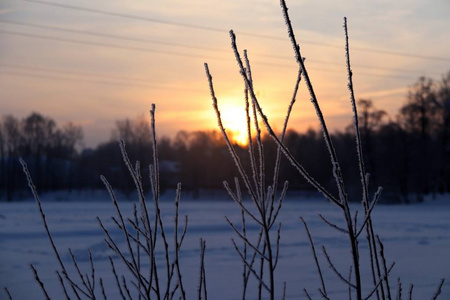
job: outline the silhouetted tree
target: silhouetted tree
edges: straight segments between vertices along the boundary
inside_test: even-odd
[[[431,184],[434,171],[435,162],[430,154],[433,142],[432,138],[435,137],[436,130],[439,128],[438,109],[436,94],[433,81],[424,77],[420,77],[418,81],[411,87],[408,93],[407,102],[400,110],[399,121],[404,129],[408,134],[407,144],[411,155],[409,171],[413,175],[412,182],[416,189],[419,202],[423,199],[423,195],[431,191]]]
[[[9,201],[13,200],[14,192],[18,187],[17,183],[21,182],[19,179],[19,171],[17,167],[16,168],[18,162],[16,158],[19,154],[19,149],[23,141],[23,139],[20,130],[20,122],[14,116],[8,115],[3,118],[2,134],[3,138],[4,145],[3,147],[5,152],[3,161],[3,166],[4,170],[2,173],[4,177],[2,181],[5,192],[6,198]]]
[[[372,100],[364,99],[360,99],[357,103],[358,107],[359,119],[360,130],[362,141],[362,146],[364,150],[365,156],[365,161],[366,171],[371,174],[371,179],[374,183],[373,186],[378,186],[378,182],[377,182],[375,157],[374,150],[375,136],[380,128],[385,122],[387,115],[385,111],[376,109],[373,104]]]
[[[439,147],[441,150],[441,156],[442,162],[440,165],[439,172],[440,176],[439,181],[439,190],[442,192],[446,192],[450,191],[450,70],[442,79],[438,86],[437,92],[437,96],[438,110],[440,121],[440,128],[439,140],[440,138]]]
[[[12,200],[15,192],[25,189],[25,183],[22,171],[18,162],[18,158],[22,157],[28,161],[32,174],[41,190],[52,190],[64,188],[66,189],[74,183],[70,181],[70,174],[73,174],[77,164],[77,152],[76,147],[81,143],[83,136],[81,127],[75,125],[70,123],[59,129],[55,121],[38,113],[32,113],[20,121],[12,116],[7,116],[3,117],[0,127],[0,150],[1,160],[0,169],[1,185],[7,200]]]

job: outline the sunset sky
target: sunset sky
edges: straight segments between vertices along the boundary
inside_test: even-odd
[[[0,57],[1,115],[11,114],[21,118],[35,111],[55,119],[60,124],[70,121],[83,126],[86,146],[93,146],[109,139],[116,120],[147,115],[152,102],[157,105],[157,123],[159,135],[172,135],[180,130],[207,130],[217,128],[203,63],[207,62],[213,77],[217,96],[224,113],[231,112],[224,126],[230,126],[240,116],[236,106],[243,103],[243,84],[230,46],[229,29],[235,30],[240,50],[247,49],[252,63],[255,89],[274,128],[280,128],[295,83],[297,68],[278,0],[166,0],[162,1],[148,0],[0,0]],[[405,100],[408,88],[422,75],[438,80],[450,69],[450,0],[346,1],[308,1],[292,0],[287,2],[296,34],[306,60],[306,64],[328,123],[334,129],[342,129],[351,122],[346,79],[343,24],[343,16],[348,18],[352,64],[357,98],[372,99],[377,108],[386,110],[392,119]],[[301,131],[318,125],[304,85],[302,85],[293,114],[290,128]]]

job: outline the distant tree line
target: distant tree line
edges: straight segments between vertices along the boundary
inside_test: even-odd
[[[76,180],[79,154],[76,150],[83,138],[82,128],[70,122],[59,128],[55,121],[38,113],[33,113],[21,120],[10,115],[4,116],[0,124],[0,197],[10,200],[20,196],[26,183],[18,159],[22,156],[29,164],[36,184],[43,192],[62,188],[69,189],[76,186]]]
[[[55,121],[38,113],[33,113],[21,120],[11,116],[4,116],[0,123],[0,198],[10,200],[21,197],[26,191],[26,183],[18,162],[20,156],[27,161],[36,184],[41,191],[93,189],[103,188],[98,176],[105,175],[113,186],[127,195],[134,190],[133,183],[122,160],[118,140],[123,138],[131,161],[140,160],[143,179],[149,176],[148,168],[152,155],[150,128],[146,118],[129,119],[117,121],[109,141],[101,144],[94,149],[82,149],[83,133],[82,128],[71,123],[58,127]],[[386,112],[375,107],[370,99],[362,99],[358,101],[359,122],[365,155],[366,170],[371,174],[370,181],[373,188],[381,185],[385,188],[384,201],[422,201],[424,194],[450,192],[450,72],[439,83],[422,76],[410,87],[406,101],[394,118],[389,117]],[[192,132],[180,131],[173,138],[162,137],[158,139],[162,189],[174,188],[177,182],[182,182],[184,190],[191,191],[195,197],[204,189],[212,190],[221,189],[223,180],[231,181],[237,174],[221,134],[215,131],[198,131]],[[310,174],[323,185],[330,188],[332,172],[325,146],[320,132],[311,129],[303,134],[290,129],[286,134],[285,143]],[[333,139],[345,179],[349,186],[358,186],[359,179],[356,153],[349,151],[355,142],[352,123],[345,130],[334,134]],[[309,186],[285,160],[280,171],[280,180],[289,179],[290,190],[308,190]],[[263,136],[267,169],[274,165],[277,149],[270,137]],[[236,145],[236,149],[242,157],[242,163],[247,164],[247,149]],[[349,195],[357,200],[362,191],[350,190]],[[151,187],[147,185],[143,188],[147,190]]]

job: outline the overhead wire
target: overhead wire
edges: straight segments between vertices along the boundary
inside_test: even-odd
[[[18,21],[4,20],[0,19],[1,23],[37,28],[46,30],[50,30],[69,33],[87,35],[96,37],[107,38],[126,41],[138,42],[169,46],[188,48],[200,50],[217,51],[225,52],[222,49],[204,46],[201,47],[199,46],[169,42],[161,40],[153,40],[149,39],[132,37],[120,36],[112,34],[95,32],[90,31],[67,28],[27,22]]]
[[[105,10],[59,3],[40,0],[21,0],[27,2],[56,7],[73,10],[106,15],[110,16],[156,23],[200,30],[203,30],[215,32],[227,32],[228,30],[216,27],[200,25],[182,22],[178,22],[160,19],[115,12]],[[352,50],[389,55],[421,59],[433,60],[450,62],[450,57],[444,57],[418,54],[414,53],[399,52],[381,49],[376,49],[364,47],[353,46]],[[242,31],[237,31],[239,34],[259,38],[275,40],[285,40],[285,38],[274,36]],[[305,44],[313,44],[319,46],[337,48],[341,49],[343,46],[334,44],[311,41],[300,40],[300,43]]]
[[[208,56],[175,51],[159,50],[130,46],[126,46],[100,42],[96,42],[62,37],[58,37],[0,29],[0,34],[4,34],[29,38],[34,38],[60,42],[80,44],[91,46],[103,47],[115,49],[137,51],[158,54],[179,56],[202,59],[223,59],[220,57]],[[158,41],[144,38],[126,37],[112,34],[95,32],[40,24],[20,21],[0,20],[0,22],[10,24],[69,33],[87,35],[97,37],[136,42],[147,43],[191,49],[220,52],[224,52],[224,50],[216,48],[183,44],[158,40]],[[88,12],[98,13],[118,17],[129,18],[146,21],[213,31],[224,31],[219,28],[182,23],[137,16],[88,8],[39,0],[23,0],[23,1]],[[61,75],[81,73],[79,71],[61,70],[61,72],[47,68],[28,66],[10,66],[10,68],[23,69],[38,71],[59,73]],[[366,65],[353,65],[358,68],[397,72],[401,72],[411,74],[412,72],[424,74],[424,71],[390,68]],[[363,76],[384,77],[413,80],[416,77],[387,74],[377,74],[358,71],[358,74]],[[96,80],[91,82],[107,84],[115,84],[139,86],[135,81],[139,81],[141,79],[133,79],[129,83],[118,82],[104,82]],[[291,58],[266,54],[256,53],[253,55],[272,59],[291,60]],[[109,76],[99,75],[90,75],[85,73],[81,76],[93,76],[97,78],[109,80],[130,80],[125,78],[111,78],[111,73]],[[256,62],[261,65],[265,65],[277,67],[290,67],[289,65],[276,63],[271,63],[266,61],[260,62]],[[340,66],[340,64],[332,62],[316,60],[312,60],[309,62],[319,64]],[[9,72],[3,72],[4,75],[23,76],[33,77],[29,74]],[[338,73],[343,72],[338,70],[320,68],[322,72]],[[48,79],[76,80],[85,82],[90,80],[84,78],[80,79],[56,78],[50,78]],[[250,33],[246,33],[249,35],[264,38],[280,38]],[[341,48],[340,46],[312,42],[315,44],[332,47]],[[8,67],[5,63],[1,65]],[[147,87],[147,84],[141,85]]]
[[[209,59],[221,59],[218,57],[214,57],[202,55],[190,54],[182,52],[169,51],[163,50],[165,51],[156,50],[152,49],[135,47],[118,45],[88,41],[84,41],[80,40],[67,38],[63,37],[54,37],[45,35],[33,34],[7,30],[0,29],[0,34],[4,34],[31,38],[35,38],[54,41],[79,44],[102,47],[119,49],[128,50],[158,54],[167,54],[194,58]]]
[[[30,71],[36,71],[57,73],[67,75],[74,75],[78,76],[99,78],[111,80],[118,80],[131,81],[131,82],[135,81],[145,83],[154,82],[154,79],[123,76],[119,76],[114,73],[106,75],[95,72],[74,70],[69,70],[66,68],[62,69],[60,68],[56,68],[45,66],[45,67],[33,65],[28,65],[9,63],[5,63],[0,61],[0,68],[3,67],[9,68],[22,69]]]
[[[70,82],[79,83],[85,83],[99,85],[106,85],[110,87],[125,87],[142,88],[148,91],[155,91],[153,90],[162,91],[175,91],[192,92],[201,94],[205,94],[205,90],[200,88],[184,87],[180,87],[179,85],[173,86],[163,85],[151,83],[147,84],[142,84],[131,82],[122,82],[103,80],[99,80],[88,78],[83,78],[61,77],[65,73],[45,74],[40,73],[26,72],[30,68],[26,67],[22,68],[18,67],[13,69],[12,71],[8,70],[2,70],[2,65],[0,62],[0,76],[17,77],[21,77],[30,78],[36,80],[45,80]],[[336,96],[336,95],[323,96],[327,98],[332,98]],[[289,94],[283,92],[278,96],[287,95]],[[372,92],[365,92],[364,94],[369,94]]]
[[[60,37],[19,32],[10,30],[6,30],[0,29],[0,34],[4,34],[24,37],[41,39],[62,42],[80,44],[91,46],[96,46],[109,48],[145,52],[157,54],[180,56],[202,59],[209,59],[222,60],[221,57],[203,55],[195,54],[191,54],[184,52],[166,51],[136,47],[117,45],[113,44],[96,42]],[[21,22],[13,22],[2,20],[0,22],[26,26],[39,27],[46,29],[71,32],[71,33],[86,34],[102,37],[121,39],[121,37],[113,35],[95,33],[62,28],[56,28],[52,26],[37,26]],[[390,71],[406,73],[411,74],[411,72],[419,73],[423,74],[424,73],[416,70],[409,70],[362,65],[355,64],[354,67],[362,67],[366,69],[372,69]],[[255,56],[258,56],[267,58],[287,60],[291,61],[291,59],[287,57],[277,56],[255,53]],[[320,64],[339,66],[341,64],[331,62],[316,60],[312,60],[309,62]],[[269,63],[265,61],[259,64],[278,67],[291,67],[288,65]],[[144,39],[136,39],[136,41],[160,44],[160,43],[153,41],[148,41]],[[189,48],[188,46],[176,43],[170,43],[171,46],[185,47]],[[210,50],[209,48],[195,47],[196,49],[205,50]],[[128,40],[127,38],[123,38],[124,40]],[[385,75],[392,77],[393,75]],[[130,40],[134,40],[132,37]]]
[[[32,77],[40,79],[45,79],[69,81],[94,83],[110,85],[131,86],[147,88],[155,88],[165,90],[179,90],[197,92],[204,92],[204,90],[189,87],[169,86],[165,86],[160,84],[156,84],[150,79],[134,78],[119,76],[112,74],[107,75],[89,72],[83,72],[72,70],[53,68],[6,63],[0,62],[0,74],[3,75],[13,76]],[[415,78],[404,76],[394,76],[374,74],[362,72],[357,73],[362,76],[379,77],[392,77],[398,79],[403,79],[412,80]],[[322,72],[338,73],[341,71],[335,70],[325,70],[322,68],[318,69],[313,67],[312,70],[318,70]],[[72,75],[79,76],[83,76],[83,78],[73,78]],[[9,69],[13,69],[13,71],[8,70],[4,71],[4,68]],[[33,72],[31,73],[24,73],[19,71]],[[50,76],[45,73],[51,73]]]
[[[36,74],[26,73],[18,71],[1,71],[0,75],[5,76],[26,77],[39,80],[43,79],[50,80],[54,80],[83,83],[87,83],[105,85],[117,87],[117,86],[130,87],[135,87],[148,89],[170,91],[175,91],[173,90],[181,91],[185,91],[203,93],[206,91],[201,89],[188,88],[176,86],[162,86],[151,84],[146,85],[144,84],[130,83],[116,82],[112,82],[97,80],[88,79],[80,78],[66,78],[54,75],[40,74]]]
[[[113,86],[125,86],[147,88],[145,89],[151,88],[161,90],[177,90],[193,92],[204,92],[204,90],[190,87],[184,87],[160,84],[156,84],[149,80],[141,79],[141,81],[147,81],[147,83],[137,83],[138,79],[134,78],[134,79],[123,77],[115,77],[105,76],[97,74],[95,75],[91,73],[57,69],[58,68],[46,68],[34,66],[28,66],[5,63],[0,63],[0,75],[27,77],[37,79],[43,79],[56,80],[76,82],[90,83]],[[71,77],[72,74],[76,76],[90,76],[95,78],[75,77]],[[8,70],[1,70],[5,68]],[[121,80],[123,81],[116,81]]]

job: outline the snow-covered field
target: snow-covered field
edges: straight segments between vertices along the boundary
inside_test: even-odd
[[[400,277],[405,295],[410,283],[414,283],[414,299],[430,299],[442,277],[447,279],[440,299],[450,299],[450,196],[411,205],[378,205],[374,212],[375,228],[385,243],[387,260],[397,262],[391,274],[393,283]],[[184,200],[182,196],[181,215],[189,214],[189,228],[182,250],[182,270],[189,299],[196,299],[199,273],[199,238],[206,239],[206,268],[208,295],[209,299],[240,299],[242,288],[242,265],[231,243],[234,234],[225,221],[224,215],[238,222],[240,218],[240,211],[232,201],[204,201]],[[317,299],[318,279],[307,238],[299,217],[305,217],[317,246],[325,245],[336,265],[343,273],[348,274],[350,253],[345,236],[323,224],[316,214],[320,212],[333,222],[339,222],[341,216],[334,206],[321,199],[300,199],[289,196],[278,219],[282,222],[281,255],[277,271],[277,288],[281,294],[283,282],[287,282],[287,299],[305,299],[302,288],[306,288]],[[54,299],[63,299],[56,277],[57,264],[43,227],[35,201],[0,203],[0,287],[8,287],[14,299],[43,299],[43,295],[33,276],[28,264],[33,263]],[[89,247],[94,255],[96,276],[102,276],[110,296],[116,300],[117,293],[111,272],[108,257],[111,253],[103,241],[103,234],[95,219],[97,215],[113,229],[109,216],[115,215],[113,206],[104,195],[81,201],[59,201],[43,199],[43,207],[56,244],[68,266],[72,267],[67,249],[71,247],[80,262],[81,268],[87,272],[89,268],[86,251]],[[331,299],[346,299],[348,290],[322,259],[322,265]],[[161,203],[169,235],[173,228],[173,201],[168,200]],[[122,201],[121,205],[126,215],[131,216],[132,206],[131,201]],[[366,246],[362,244],[361,260],[365,262],[367,257]],[[248,299],[257,299],[252,286]],[[369,289],[367,267],[362,268]],[[0,299],[7,299],[6,294],[0,291]],[[248,230],[256,232],[256,227],[249,225]],[[123,267],[120,272],[126,273]]]

